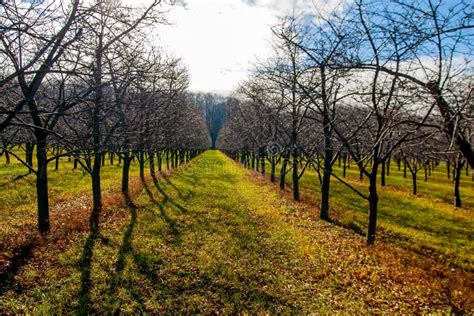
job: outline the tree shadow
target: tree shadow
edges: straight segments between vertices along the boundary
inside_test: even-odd
[[[111,299],[114,299],[118,288],[122,286],[122,275],[126,265],[126,258],[131,255],[135,259],[135,252],[132,247],[133,235],[135,227],[137,223],[137,213],[138,207],[135,205],[128,192],[124,192],[124,199],[130,214],[130,222],[127,227],[123,235],[122,243],[118,252],[118,257],[117,261],[115,265],[115,273],[112,278],[110,286],[109,293]],[[143,312],[147,310],[143,300],[137,292],[131,286],[127,286],[127,289],[132,296],[135,300],[140,306]],[[116,313],[120,312],[120,305],[112,312]]]
[[[189,272],[184,269],[164,273],[167,261],[171,260],[165,252],[147,250],[141,251],[139,246],[143,246],[138,239],[134,239],[142,227],[137,228],[138,224],[138,211],[143,209],[136,206],[129,195],[125,195],[125,200],[130,213],[130,221],[123,231],[122,242],[117,248],[118,256],[107,289],[112,309],[107,313],[121,313],[120,309],[124,307],[117,298],[120,291],[127,291],[136,303],[138,313],[150,313],[154,311],[147,308],[143,298],[149,298],[135,278],[127,280],[129,269],[133,269],[139,273],[147,283],[155,289],[158,301],[163,299],[163,306],[167,306],[167,300],[176,301],[172,305],[175,311],[182,310],[190,311],[186,305],[189,303],[179,301],[180,296],[186,297],[190,295],[219,295],[225,304],[234,304],[233,311],[237,313],[245,308],[246,302],[253,302],[258,303],[270,310],[275,306],[289,306],[290,302],[283,296],[268,293],[260,288],[251,276],[245,277],[235,284],[235,280],[227,280],[227,275],[224,270],[217,268],[192,271],[194,277],[186,282],[181,282],[183,277],[189,277]],[[187,203],[182,200],[174,201],[173,197],[174,193],[172,188],[165,183],[160,182],[154,177],[153,181],[155,186],[142,182],[144,190],[153,206],[151,215],[161,222],[159,226],[164,235],[176,237],[170,241],[168,238],[162,241],[170,246],[178,248],[187,246],[180,243],[180,239],[183,233],[189,230],[199,230],[204,229],[213,233],[219,233],[223,222],[230,235],[236,242],[241,251],[255,251],[259,249],[267,249],[261,239],[261,234],[259,230],[258,220],[248,220],[245,211],[240,211],[235,214],[236,220],[229,219],[227,214],[223,213],[217,217],[206,217],[207,208],[203,208],[202,212],[194,208],[186,209],[178,203]],[[99,235],[93,236],[92,231],[84,247],[82,270],[84,283],[81,293],[81,304],[87,308],[81,308],[82,314],[95,312],[89,308],[90,275],[90,271],[92,256],[92,250]],[[185,214],[186,221],[174,220],[171,215]],[[184,190],[185,194],[180,195],[185,199],[191,195]],[[186,181],[193,182],[194,177],[190,176]],[[167,313],[172,312],[171,308],[163,311]],[[246,297],[245,301],[234,297]],[[171,272],[172,277],[168,278]]]
[[[94,249],[96,242],[100,241],[107,246],[110,242],[109,239],[104,236],[99,232],[98,228],[93,228],[90,233],[85,242],[83,249],[83,251],[79,265],[81,273],[81,289],[79,295],[79,305],[78,309],[77,314],[82,315],[86,315],[94,312],[90,309],[90,293],[92,286],[92,268]]]
[[[173,205],[183,213],[188,213],[188,211],[181,205],[175,202],[163,189],[159,183],[158,178],[157,180],[156,176],[152,176],[153,182],[156,188],[160,193],[163,197],[163,200],[160,202],[164,205],[168,204],[168,203]],[[182,194],[178,192],[178,194],[182,199]],[[144,182],[145,189],[147,189],[147,186]],[[147,194],[150,196],[149,192],[147,190]],[[169,180],[165,180],[170,184]]]
[[[183,207],[176,203],[171,199],[169,197],[163,190],[160,190],[160,194],[162,192],[164,193],[164,197],[162,201],[156,200],[150,188],[146,182],[142,178],[142,183],[146,193],[152,203],[158,207],[160,212],[160,216],[170,229],[172,234],[175,239],[177,243],[180,243],[180,233],[177,227],[177,222],[169,216],[165,209],[165,204],[170,204],[174,205],[182,211],[187,212]],[[154,182],[158,183],[156,177],[152,177],[154,178]]]
[[[335,218],[332,218],[332,217],[326,221],[328,222],[336,226],[337,226],[350,230],[356,234],[362,236],[366,236],[366,232],[354,222],[344,223],[341,221]]]
[[[182,190],[179,189],[172,181],[167,178],[169,177],[162,177],[167,183],[168,184],[178,193],[179,198],[183,198],[183,194]],[[158,181],[155,175],[152,175],[153,181],[155,185],[155,187],[158,183]]]
[[[137,206],[133,202],[128,193],[124,193],[125,201],[130,213],[131,219],[123,235],[122,244],[119,250],[118,257],[115,267],[115,271],[116,273],[113,278],[110,290],[110,294],[114,294],[118,286],[120,281],[121,275],[125,267],[125,261],[126,257],[132,250],[132,239],[134,229],[137,222]]]
[[[20,271],[21,267],[25,265],[32,256],[32,251],[35,246],[35,242],[31,241],[24,245],[20,248],[16,250],[15,255],[10,259],[6,265],[0,268],[0,297],[6,292],[14,287],[15,277],[18,273]],[[22,289],[19,288],[15,291],[21,293]]]
[[[26,173],[26,174],[19,175],[15,177],[11,180],[4,183],[0,185],[0,188],[6,187],[11,184],[19,180],[24,178],[29,175],[30,175],[30,173]]]

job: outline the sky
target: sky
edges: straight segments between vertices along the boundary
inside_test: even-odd
[[[159,44],[168,51],[181,58],[188,67],[191,77],[190,89],[196,91],[227,93],[231,92],[242,81],[249,75],[249,71],[258,59],[263,59],[271,55],[271,26],[276,25],[279,17],[293,14],[293,0],[185,0],[182,5],[177,5],[168,13],[168,19],[171,25],[158,27]],[[313,0],[296,0],[295,8],[297,12],[313,10],[314,6]]]

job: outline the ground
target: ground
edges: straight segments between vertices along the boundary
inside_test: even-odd
[[[19,224],[12,229],[0,228],[1,245],[21,244],[24,250],[22,257],[12,250],[5,252],[5,259],[13,266],[0,286],[0,313],[101,312],[195,313],[269,312],[322,312],[338,311],[347,313],[366,312],[473,312],[473,277],[469,270],[449,266],[429,256],[383,241],[372,247],[366,247],[364,238],[351,230],[317,219],[317,210],[312,204],[294,203],[263,177],[246,170],[219,151],[207,151],[173,174],[140,180],[134,177],[131,194],[123,197],[115,188],[112,179],[105,193],[105,206],[99,232],[89,232],[84,222],[89,204],[88,192],[78,190],[71,196],[64,196],[59,191],[52,210],[53,227],[58,231],[45,239],[27,235],[34,243],[19,242]],[[28,221],[27,210],[15,217],[2,217],[2,223]],[[57,223],[70,228],[64,230]],[[14,242],[7,242],[12,235]]]
[[[415,197],[412,193],[412,178],[408,170],[406,179],[403,175],[403,167],[399,171],[396,164],[392,161],[390,171],[390,175],[386,177],[386,186],[382,187],[378,178],[379,207],[378,212],[378,238],[432,256],[453,267],[474,271],[474,182],[471,174],[462,172],[461,185],[462,208],[454,208],[454,199],[452,179],[448,179],[447,175],[446,164],[441,162],[425,181],[423,170],[418,172],[418,193]],[[367,219],[368,201],[361,198],[348,187],[332,177],[330,193],[330,216],[334,221],[364,235],[367,230]],[[303,201],[312,205],[319,206],[321,197],[318,176],[315,170],[308,168],[300,180],[300,189]],[[347,177],[343,178],[342,168],[337,163],[333,166],[335,174],[368,196],[368,182],[367,178],[360,180],[358,168],[353,164],[347,171]],[[288,183],[287,190],[291,189],[291,173],[286,178]],[[277,183],[280,169],[281,163],[277,168]],[[270,167],[267,163],[267,178]]]

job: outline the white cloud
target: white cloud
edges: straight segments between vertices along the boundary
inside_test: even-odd
[[[241,1],[231,0],[187,0],[185,6],[176,6],[169,14],[168,18],[172,25],[158,27],[160,45],[171,51],[182,58],[189,68],[191,75],[191,89],[207,91],[218,90],[231,90],[247,75],[255,56],[264,56],[270,54],[270,46],[268,42],[271,33],[270,27],[278,22],[275,14],[264,7],[250,6]]]
[[[261,59],[271,55],[271,27],[278,23],[278,18],[284,16],[291,15],[293,11],[293,0],[181,0],[168,14],[168,19],[172,25],[158,27],[159,45],[181,58],[189,68],[191,76],[191,89],[205,91],[232,91],[240,81],[245,79],[257,58]],[[337,0],[295,0],[296,15],[305,12],[312,12],[317,8],[322,8]]]
[[[250,6],[263,7],[269,10],[273,11],[273,13],[279,16],[297,15],[314,9],[317,1],[311,0],[241,0],[245,3]]]

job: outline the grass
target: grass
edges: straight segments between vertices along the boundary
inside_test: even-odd
[[[24,166],[14,158],[12,156],[10,164],[6,164],[0,160],[0,211],[8,210],[13,207],[22,207],[25,209],[27,205],[36,204],[35,177],[33,174],[29,174]],[[74,196],[90,190],[91,184],[90,175],[78,165],[77,169],[73,171],[73,164],[65,158],[61,158],[58,171],[54,171],[54,162],[48,164],[48,171],[50,198],[54,200],[60,196],[66,194],[64,197]],[[110,165],[108,160],[102,169],[101,176],[103,187],[107,192],[115,183],[121,179],[121,165],[119,166],[116,157],[114,165]],[[131,171],[132,173],[138,170],[138,164],[132,164]]]
[[[36,226],[36,201],[35,176],[28,173],[25,167],[12,156],[10,165],[0,163],[0,242],[10,235],[27,226],[34,230]],[[54,163],[50,163],[48,170],[50,203],[54,205],[80,196],[82,199],[86,194],[84,208],[88,207],[89,195],[91,188],[91,176],[80,167],[73,171],[73,164],[66,159],[68,158],[61,158],[58,171],[54,171]],[[110,165],[108,161],[101,171],[102,190],[106,193],[118,187],[121,179],[121,167],[115,161],[115,165]],[[138,164],[132,164],[131,169],[132,174],[136,173],[138,169]],[[52,229],[54,230],[55,221],[52,221]]]
[[[171,177],[150,178],[142,182],[135,180],[133,193],[125,197],[115,192],[112,178],[104,217],[99,232],[80,231],[35,247],[28,261],[18,268],[11,286],[0,292],[0,312],[27,313],[139,313],[250,313],[265,312],[280,313],[337,312],[352,313],[472,311],[472,275],[459,270],[452,270],[432,260],[380,242],[376,247],[365,247],[364,238],[346,229],[315,219],[316,210],[308,204],[291,202],[263,179],[255,177],[218,151],[207,151]],[[3,215],[0,222],[7,223],[12,220],[10,215]],[[67,206],[62,212],[68,212],[71,207]]]
[[[463,208],[455,208],[453,204],[453,186],[451,181],[447,179],[446,165],[440,164],[425,183],[423,171],[418,173],[418,196],[412,196],[412,184],[411,175],[408,170],[407,178],[403,178],[403,171],[398,171],[396,164],[392,163],[390,170],[390,175],[386,177],[387,186],[381,187],[379,178],[379,187],[378,236],[391,242],[397,242],[416,251],[434,255],[439,259],[454,266],[474,271],[474,184],[470,175],[466,176],[464,171],[461,180],[461,194],[463,202]],[[368,202],[360,197],[345,185],[332,177],[330,195],[330,216],[345,226],[350,227],[357,231],[366,231],[368,219]],[[300,179],[300,187],[303,193],[303,199],[313,205],[320,206],[320,188],[317,172],[308,169]],[[360,181],[357,167],[353,165],[347,172],[347,176],[344,180],[368,196],[368,179]],[[342,169],[335,164],[334,172],[342,179]],[[286,179],[291,186],[291,174]],[[279,174],[279,168],[277,168],[277,183]]]

